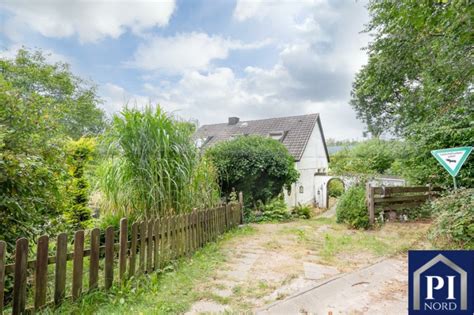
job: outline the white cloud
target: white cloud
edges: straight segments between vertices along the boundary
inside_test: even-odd
[[[293,19],[299,12],[324,1],[318,0],[309,0],[287,1],[250,0],[238,0],[234,9],[233,16],[237,21],[242,22],[254,18],[262,20],[266,18],[284,20],[287,18]]]
[[[367,38],[358,34],[368,16],[361,4],[348,3],[329,4],[325,2],[309,3],[298,2],[293,6],[293,2],[285,2],[280,5],[270,2],[262,2],[256,10],[248,8],[239,18],[234,11],[234,17],[243,22],[254,18],[265,36],[276,38],[279,51],[278,61],[271,67],[247,66],[242,74],[236,72],[229,66],[218,67],[213,64],[215,60],[227,58],[231,49],[258,49],[258,44],[245,45],[238,41],[200,33],[179,34],[172,37],[156,37],[143,44],[136,52],[133,60],[134,66],[151,71],[179,73],[180,77],[177,82],[159,81],[159,77],[149,76],[144,84],[142,94],[150,96],[134,95],[134,99],[160,104],[166,111],[173,112],[187,119],[198,119],[201,124],[225,122],[228,116],[238,116],[245,120],[313,113],[320,113],[325,135],[337,139],[361,137],[363,126],[348,103],[353,75],[365,61],[365,54],[359,49],[367,43]],[[267,30],[270,21],[281,21],[276,27],[282,30],[274,36],[274,28]],[[131,95],[123,91],[118,91],[119,95]],[[120,105],[124,103],[123,96],[120,102],[114,102]]]
[[[180,116],[187,119],[198,119],[201,124],[225,122],[229,116],[237,116],[244,120],[315,113],[320,113],[326,136],[340,138],[352,138],[361,137],[362,124],[356,119],[353,111],[345,101],[341,100],[315,101],[308,99],[297,99],[285,91],[295,88],[289,74],[282,68],[276,67],[270,71],[257,68],[246,68],[246,77],[238,78],[230,68],[217,68],[205,74],[194,71],[187,72],[178,83],[171,85],[167,83],[155,86],[149,83],[144,84],[144,94],[150,95],[153,104],[160,104],[166,111],[176,113]]]
[[[138,47],[134,54],[133,60],[127,63],[127,65],[145,70],[152,71],[158,70],[170,73],[180,73],[191,70],[200,70],[207,69],[213,60],[220,59],[226,59],[231,50],[258,49],[270,43],[269,39],[258,43],[245,44],[239,41],[224,38],[220,36],[210,36],[205,33],[192,32],[192,33],[177,34],[171,37],[153,37],[148,39]]]
[[[240,0],[236,2],[236,6],[234,12],[234,18],[238,20],[239,21],[243,21],[253,17],[256,16],[259,10],[262,6],[263,1],[259,0],[249,1],[244,1]]]
[[[70,37],[77,34],[81,42],[94,42],[107,37],[117,38],[128,30],[139,33],[156,26],[166,26],[175,8],[175,0],[142,0],[138,1],[126,0],[117,1],[111,0],[97,0],[93,1],[83,0],[5,0],[0,3],[0,8],[4,8],[11,13],[11,17],[7,18],[4,24],[4,29],[7,35],[12,39],[19,41],[25,29],[30,29],[47,37],[61,38]]]

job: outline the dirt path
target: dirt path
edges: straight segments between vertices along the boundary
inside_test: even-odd
[[[368,266],[409,247],[419,239],[426,231],[428,224],[388,224],[378,231],[360,231],[348,230],[344,225],[336,224],[334,218],[321,216],[310,220],[302,220],[286,223],[252,225],[257,231],[253,235],[232,239],[222,246],[228,260],[204,283],[197,289],[206,297],[193,305],[188,314],[230,312],[255,312],[265,306],[288,297],[294,294],[331,278]],[[404,256],[399,258],[400,262],[405,260]]]

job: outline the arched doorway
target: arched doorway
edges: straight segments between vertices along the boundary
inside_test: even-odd
[[[343,194],[346,189],[346,185],[342,179],[337,177],[331,177],[326,184],[326,205],[328,209],[331,207],[330,202],[330,197],[338,198],[339,196]]]

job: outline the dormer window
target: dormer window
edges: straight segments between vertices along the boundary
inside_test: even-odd
[[[196,147],[200,149],[200,148],[204,147],[207,143],[209,143],[213,137],[214,136],[208,136],[208,137],[196,139],[195,143]]]
[[[282,141],[283,141],[286,134],[286,132],[284,131],[274,131],[269,133],[269,137],[273,139],[281,142]]]

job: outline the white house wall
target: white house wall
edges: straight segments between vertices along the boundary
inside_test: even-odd
[[[320,169],[328,170],[328,164],[324,145],[318,124],[315,124],[314,128],[301,159],[301,160],[296,163],[296,167],[300,174],[300,176],[296,184],[293,185],[290,196],[285,192],[285,199],[288,205],[292,207],[299,204],[313,204],[318,201],[315,183],[315,173]],[[299,187],[303,187],[301,193]]]

